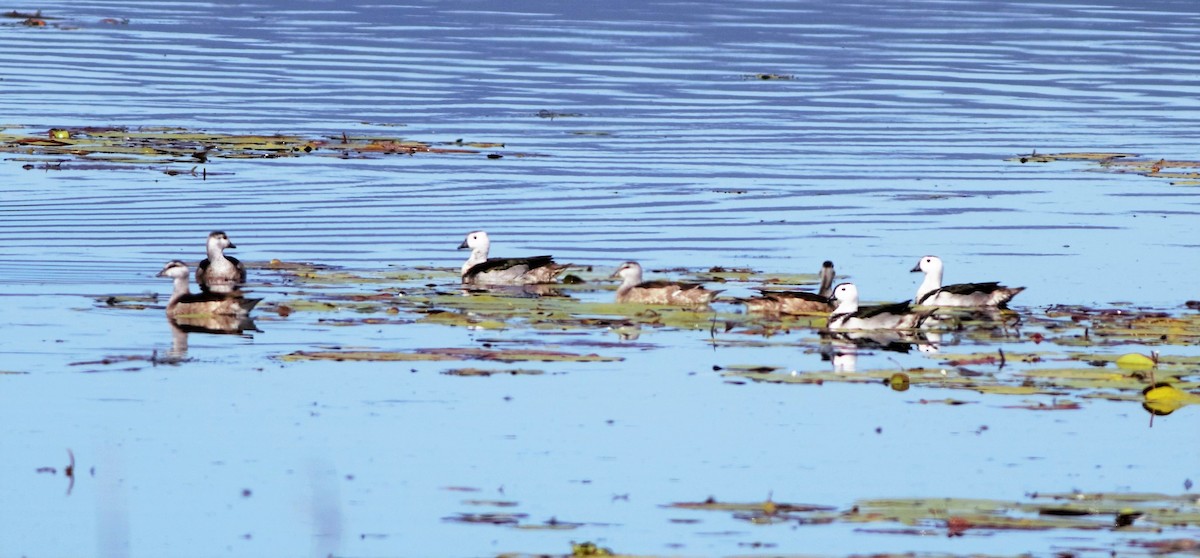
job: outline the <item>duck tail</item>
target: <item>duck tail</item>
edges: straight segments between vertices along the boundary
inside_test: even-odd
[[[238,302],[239,307],[246,313],[248,314],[257,304],[264,299],[258,298],[240,298]]]
[[[1017,287],[1013,288],[1003,288],[996,291],[996,306],[1000,308],[1006,308],[1008,302],[1018,294],[1025,290],[1025,287]]]

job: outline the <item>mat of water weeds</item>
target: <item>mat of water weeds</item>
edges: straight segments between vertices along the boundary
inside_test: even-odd
[[[730,514],[735,519],[759,525],[770,524],[808,525],[851,524],[857,531],[901,536],[996,537],[1023,531],[1055,531],[1076,538],[1079,551],[1093,548],[1095,543],[1086,541],[1090,532],[1121,533],[1126,536],[1120,545],[1137,548],[1192,551],[1200,549],[1200,545],[1179,543],[1200,537],[1200,501],[1193,495],[1122,493],[1053,493],[1028,495],[1024,500],[1011,501],[963,498],[915,498],[862,500],[838,506],[776,502],[769,499],[762,502],[737,503],[723,502],[711,497],[701,501],[665,504],[667,508]],[[1110,547],[1114,553],[1129,548]]]
[[[25,163],[25,168],[51,170],[72,169],[95,170],[143,166],[162,170],[168,174],[206,177],[211,171],[204,165],[224,159],[274,159],[306,156],[345,159],[358,159],[402,155],[469,155],[499,158],[506,156],[529,157],[537,154],[506,151],[502,142],[455,140],[433,142],[395,136],[366,136],[351,134],[317,137],[283,134],[240,134],[169,128],[142,127],[135,129],[120,127],[62,127],[46,129],[9,128],[0,131],[0,153],[11,154],[10,160]]]
[[[711,513],[726,514],[738,521],[768,529],[803,529],[841,525],[859,533],[900,537],[957,537],[1000,538],[1026,532],[1050,533],[1063,540],[1058,547],[1059,556],[1107,551],[1114,555],[1129,553],[1159,555],[1181,553],[1191,555],[1200,551],[1200,508],[1194,495],[1141,494],[1058,493],[1029,495],[1018,501],[960,498],[865,499],[838,506],[773,501],[769,498],[760,502],[725,502],[712,497],[699,501],[663,504],[664,509],[679,510],[680,516],[670,521],[679,524],[694,524],[701,533],[704,528],[698,514]],[[468,523],[480,523],[509,528],[573,528],[582,524],[552,522],[548,525],[530,522],[528,514],[515,511],[501,512],[464,512],[444,520]],[[585,541],[572,544],[571,550],[554,556],[617,556],[621,550]],[[520,507],[517,502],[503,502],[504,507]],[[509,553],[500,556],[513,557],[533,555]],[[1118,535],[1098,542],[1100,535]]]
[[[769,316],[749,314],[735,300],[719,301],[706,310],[612,303],[615,285],[601,269],[579,268],[568,284],[486,289],[459,285],[455,269],[422,268],[380,271],[340,269],[275,261],[258,265],[265,286],[288,288],[288,296],[263,304],[257,311],[262,319],[300,321],[323,327],[404,327],[414,324],[463,330],[504,332],[506,337],[467,347],[326,346],[302,348],[277,354],[279,362],[328,361],[486,361],[506,363],[540,363],[555,373],[554,365],[621,362],[618,350],[671,351],[671,346],[652,341],[656,332],[691,332],[692,338],[715,348],[737,349],[746,361],[713,367],[731,383],[750,382],[801,386],[834,383],[861,384],[917,394],[928,389],[945,389],[1013,398],[1003,409],[1070,412],[1095,399],[1140,403],[1147,411],[1162,415],[1200,401],[1200,356],[1188,349],[1200,342],[1200,314],[1185,309],[1061,306],[988,312],[946,311],[938,315],[943,328],[928,331],[837,333],[824,331],[825,316]],[[702,270],[655,270],[657,276],[673,276],[717,286],[810,288],[816,276],[763,274],[747,269],[712,269]],[[804,369],[776,360],[779,349],[823,355],[829,359],[868,357],[890,363],[888,355],[902,353],[915,360],[904,366]],[[163,302],[154,296],[98,296],[97,305],[154,312]],[[916,398],[917,402],[965,403],[964,398]],[[460,367],[464,376],[492,374]]]
[[[1023,163],[1050,163],[1062,161],[1089,162],[1094,164],[1086,169],[1096,171],[1139,175],[1152,178],[1166,179],[1173,185],[1200,185],[1200,161],[1159,159],[1146,158],[1130,153],[1098,153],[1074,152],[1039,154],[1034,152],[1013,157],[1008,161]]]

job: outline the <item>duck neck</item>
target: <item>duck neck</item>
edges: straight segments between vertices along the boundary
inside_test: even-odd
[[[928,293],[941,288],[942,278],[942,271],[940,269],[927,272],[926,271],[924,279],[918,289],[916,300],[919,301]]]
[[[224,262],[226,259],[223,253],[223,249],[214,241],[207,242],[206,248],[207,256],[211,263]]]
[[[829,298],[832,294],[833,282],[835,278],[835,274],[832,267],[826,267],[822,269],[820,277],[821,280],[818,294],[823,297]]]
[[[621,295],[628,292],[641,283],[642,281],[641,273],[631,272],[627,274],[622,274],[622,284],[618,287],[617,294]]]
[[[168,303],[168,308],[173,307],[180,299],[189,294],[190,294],[187,276],[182,276],[180,277],[175,277],[173,281],[173,291]]]
[[[485,245],[472,248],[471,254],[462,267],[461,274],[465,276],[469,269],[478,264],[485,262],[488,258],[488,246]]]

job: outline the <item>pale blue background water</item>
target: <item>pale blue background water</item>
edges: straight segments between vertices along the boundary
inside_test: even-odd
[[[847,507],[857,498],[916,495],[1020,499],[1027,491],[1179,491],[1198,471],[1191,408],[1148,425],[1138,405],[1092,402],[1079,412],[1047,413],[1001,410],[1013,400],[972,396],[979,404],[954,407],[913,403],[962,393],[884,391],[882,387],[730,385],[711,366],[767,362],[807,370],[827,368],[805,343],[764,352],[709,348],[706,332],[659,332],[642,337],[659,347],[596,350],[627,359],[620,363],[545,366],[547,377],[460,378],[440,375],[445,363],[280,363],[270,357],[321,344],[403,349],[424,346],[476,346],[485,335],[432,325],[329,327],[308,316],[265,322],[253,337],[193,335],[183,366],[70,364],[168,350],[172,339],[161,313],[98,309],[88,296],[168,291],[153,275],[168,258],[196,259],[208,230],[229,230],[244,260],[314,261],[366,269],[458,265],[465,231],[487,227],[498,255],[553,253],[561,260],[606,265],[635,257],[650,267],[748,266],[770,272],[810,272],[829,258],[873,300],[910,297],[919,279],[908,271],[920,255],[934,252],[948,261],[947,281],[1000,280],[1028,287],[1015,306],[1028,313],[1056,303],[1099,304],[1121,301],[1175,310],[1195,295],[1196,191],[1157,179],[1092,172],[1089,164],[1018,165],[1004,159],[1028,151],[1128,151],[1156,158],[1194,158],[1200,102],[1196,11],[1190,2],[1056,4],[979,2],[682,2],[393,4],[289,1],[237,3],[45,2],[30,6],[72,28],[0,27],[0,121],[37,130],[61,126],[181,126],[215,132],[396,135],[423,141],[497,141],[506,157],[427,155],[350,160],[320,157],[211,161],[209,180],[166,176],[160,169],[27,171],[14,161],[0,162],[1,369],[29,374],[0,376],[2,555],[213,556],[480,556],[505,551],[567,553],[570,541],[593,540],[631,554],[751,554],[745,543],[767,541],[779,552],[836,554],[893,551],[1049,553],[1077,534],[1041,533],[947,539],[865,535],[843,527],[753,527],[718,514],[666,510],[662,504],[705,499],[794,501]],[[461,503],[469,498],[513,499],[535,524],[552,518],[589,523],[574,531],[528,531],[444,522],[455,513],[493,511]],[[63,477],[33,471],[64,464],[71,447],[81,470],[70,496]],[[873,356],[870,367],[929,364],[921,356]],[[286,300],[291,290],[262,289],[268,301]],[[792,75],[788,80],[745,79],[759,72]],[[540,119],[540,109],[580,116]],[[1120,549],[1122,535],[1095,535]]]

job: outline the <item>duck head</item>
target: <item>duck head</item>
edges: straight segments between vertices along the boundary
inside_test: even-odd
[[[943,269],[943,262],[938,256],[927,255],[920,258],[916,265],[909,271],[914,272],[937,273],[940,275]]]
[[[225,232],[221,231],[213,231],[208,235],[207,245],[210,250],[215,249],[219,251],[228,248],[236,248],[236,246],[229,238]]]
[[[643,269],[637,262],[631,261],[627,261],[616,269],[610,278],[621,278],[624,284],[637,284],[642,282]]]
[[[856,286],[852,283],[840,283],[833,290],[832,298],[837,304],[835,313],[855,312],[858,308],[859,294]]]
[[[169,277],[175,279],[183,278],[186,279],[189,274],[189,267],[183,262],[178,260],[174,260],[169,262],[158,272],[157,277]]]
[[[490,245],[490,241],[486,232],[481,230],[469,232],[463,241],[458,247],[458,249],[470,249],[475,250],[481,248],[486,251]]]

